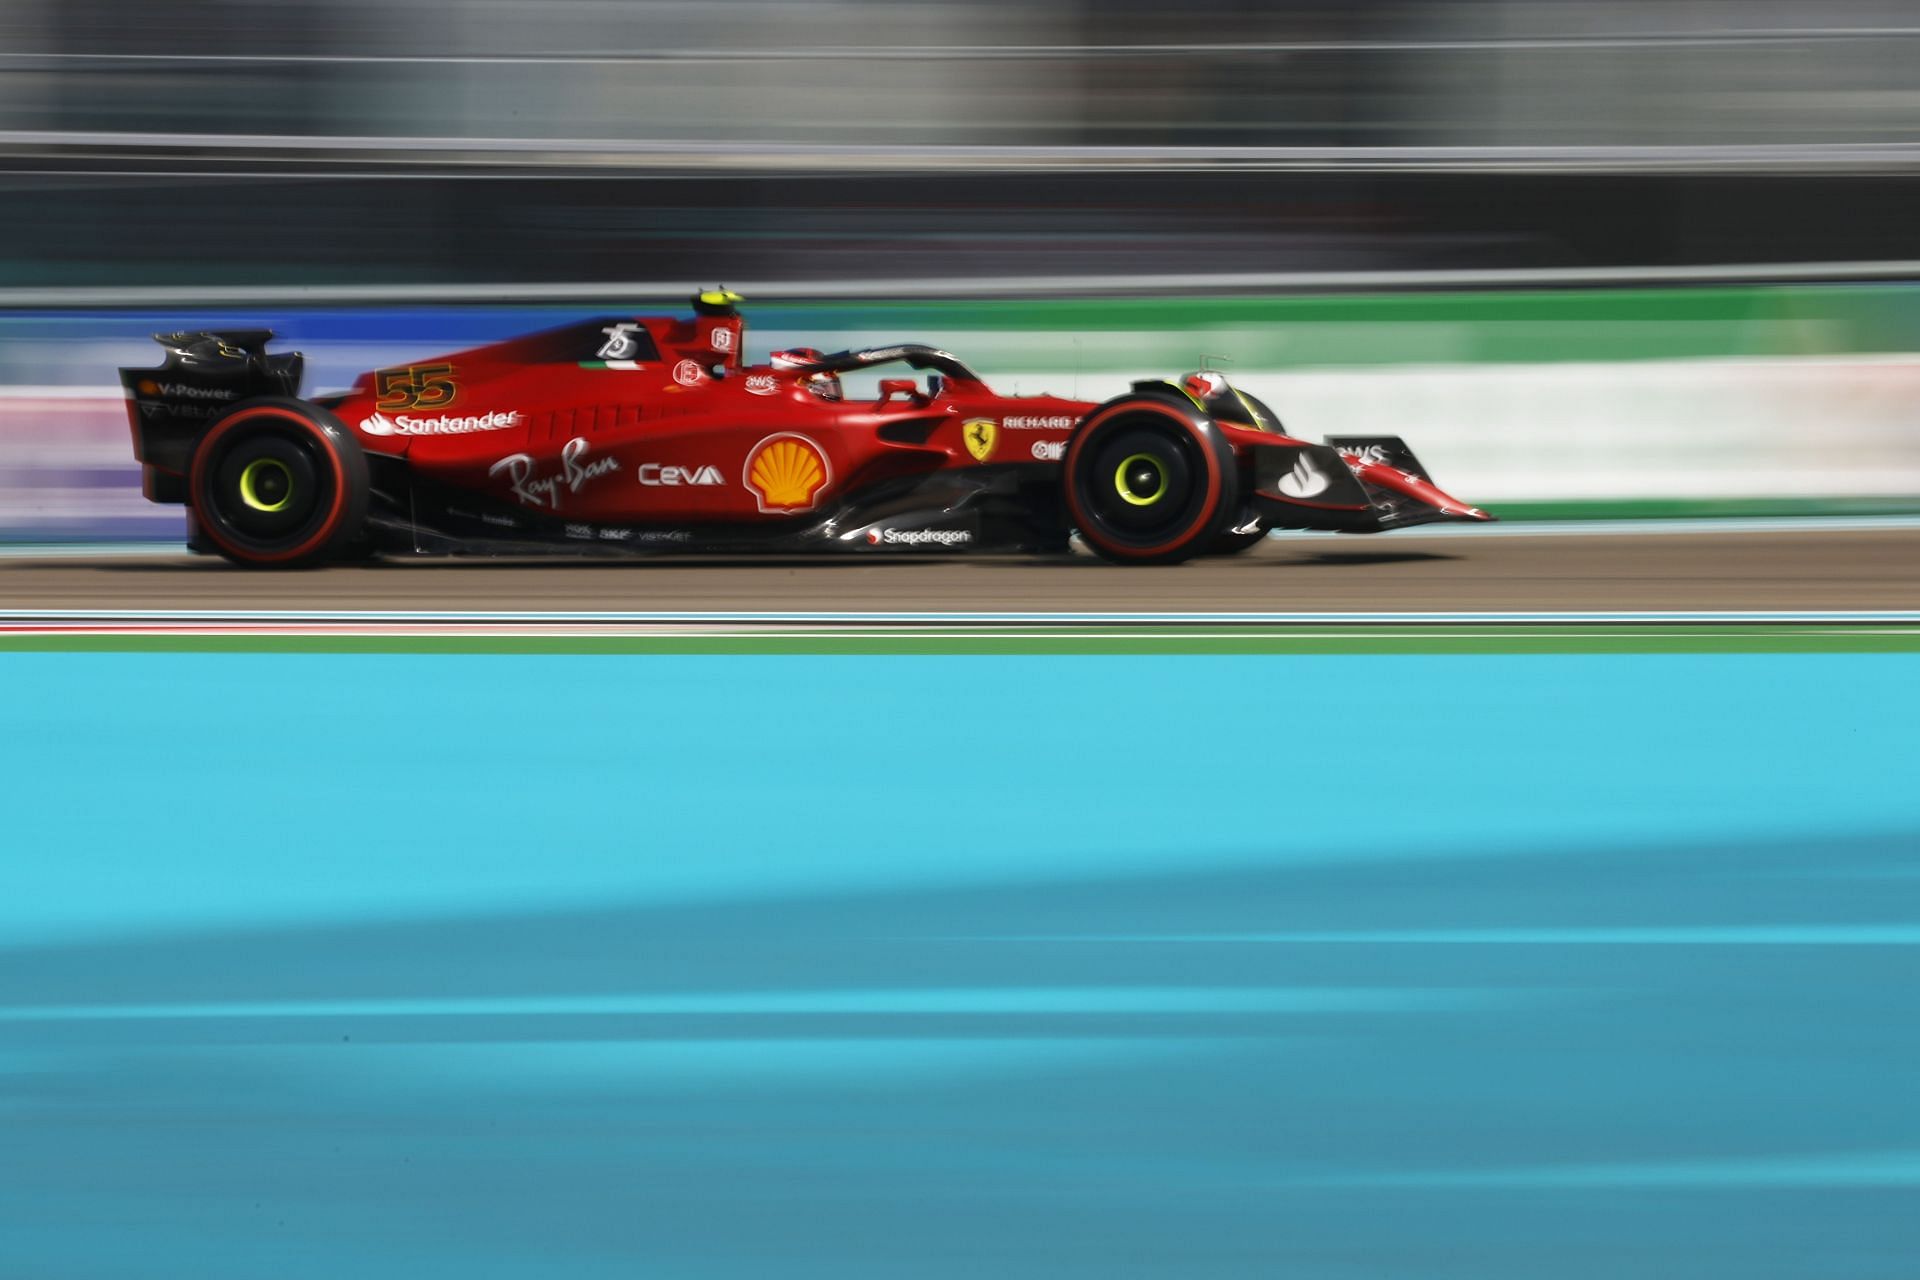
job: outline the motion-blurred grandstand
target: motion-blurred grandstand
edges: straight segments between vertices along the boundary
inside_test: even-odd
[[[1910,71],[1920,40],[1912,6],[1879,0],[1320,0],[1316,2],[1108,0],[539,0],[146,0],[15,0],[0,17],[1,287],[682,280],[863,281],[991,277],[1888,262],[1913,257],[1920,86]]]

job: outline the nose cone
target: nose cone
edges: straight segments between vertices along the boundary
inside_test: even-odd
[[[1365,480],[1415,499],[1433,508],[1442,518],[1478,522],[1493,522],[1495,517],[1444,492],[1427,480],[1398,468],[1382,464],[1367,464],[1357,468],[1357,473]]]

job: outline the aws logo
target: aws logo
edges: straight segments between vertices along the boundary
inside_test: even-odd
[[[813,439],[794,433],[781,433],[764,438],[749,452],[744,469],[744,482],[753,493],[761,512],[787,512],[809,510],[816,506],[819,496],[831,481],[830,464],[824,451]]]

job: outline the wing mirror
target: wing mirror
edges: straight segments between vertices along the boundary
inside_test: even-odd
[[[920,392],[916,381],[911,378],[888,378],[879,381],[880,403],[884,404],[897,395],[903,395],[916,402],[923,404],[927,402]]]

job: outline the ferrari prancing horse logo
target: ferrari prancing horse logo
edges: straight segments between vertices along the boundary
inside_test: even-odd
[[[978,462],[986,462],[993,454],[998,438],[998,425],[994,420],[978,419],[967,421],[963,427],[963,438],[969,453]]]

